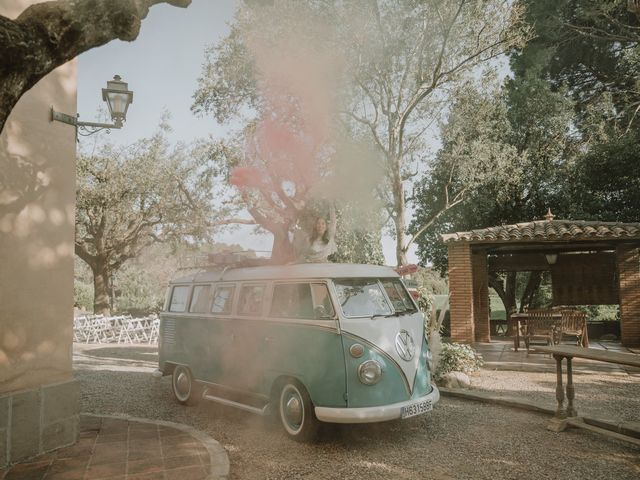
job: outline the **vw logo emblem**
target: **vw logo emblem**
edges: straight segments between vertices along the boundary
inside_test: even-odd
[[[396,336],[395,341],[396,350],[398,354],[402,359],[406,361],[410,361],[413,357],[415,352],[415,346],[414,341],[409,332],[405,330],[401,330]]]

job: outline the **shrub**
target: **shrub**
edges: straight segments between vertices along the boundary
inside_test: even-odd
[[[87,311],[92,312],[93,310],[94,293],[94,289],[92,284],[85,283],[78,279],[74,279],[74,302]]]
[[[436,369],[435,377],[440,378],[447,373],[455,371],[470,373],[476,371],[481,367],[482,363],[481,357],[469,345],[454,343],[443,343],[439,359]]]
[[[158,283],[157,279],[144,270],[135,265],[129,265],[118,272],[117,281],[117,298],[115,299],[116,309],[119,313],[129,313],[133,315],[145,315],[151,313],[156,313],[161,310],[164,299],[165,286]]]

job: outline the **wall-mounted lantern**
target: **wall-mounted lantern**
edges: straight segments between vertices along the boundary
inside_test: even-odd
[[[78,120],[79,115],[74,116],[58,112],[51,108],[51,121],[58,121],[75,126],[77,134],[87,136],[104,129],[120,129],[126,120],[126,116],[129,106],[133,100],[133,92],[128,90],[128,84],[121,80],[121,76],[115,75],[113,79],[107,82],[107,87],[102,89],[102,99],[107,103],[113,124],[109,124],[93,122],[83,122]]]

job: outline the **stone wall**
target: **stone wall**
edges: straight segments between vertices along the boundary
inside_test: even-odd
[[[77,381],[71,380],[61,383],[44,385],[35,389],[27,390],[0,397],[0,465],[11,463],[38,455],[75,442],[78,436],[79,404],[79,385]]]
[[[72,377],[72,341],[75,182],[75,131],[72,126],[50,121],[50,108],[74,115],[76,111],[76,62],[72,61],[51,72],[22,97],[10,115],[0,137],[0,252],[2,263],[0,270],[0,464],[18,461],[41,452],[72,443],[77,434],[78,396],[77,387]],[[11,0],[0,3],[0,14],[13,19],[35,0]]]

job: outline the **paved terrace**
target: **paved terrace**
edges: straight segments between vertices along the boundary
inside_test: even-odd
[[[0,480],[100,480],[214,480],[226,478],[229,470],[229,463],[225,450],[215,441],[208,436],[190,427],[167,422],[138,419],[82,415],[80,425],[80,440],[75,444],[15,465],[5,470],[0,469]]]
[[[556,364],[551,355],[536,353],[534,351],[528,352],[523,345],[517,353],[513,349],[513,341],[510,339],[494,341],[487,343],[476,343],[472,346],[481,354],[484,362],[484,369],[498,371],[547,372],[556,373]],[[635,377],[640,377],[640,369],[631,367],[578,358],[574,358],[573,364],[574,373],[606,373],[620,375],[629,375]],[[629,348],[621,346],[619,342],[592,341],[589,348],[619,352],[640,354],[640,348]]]

